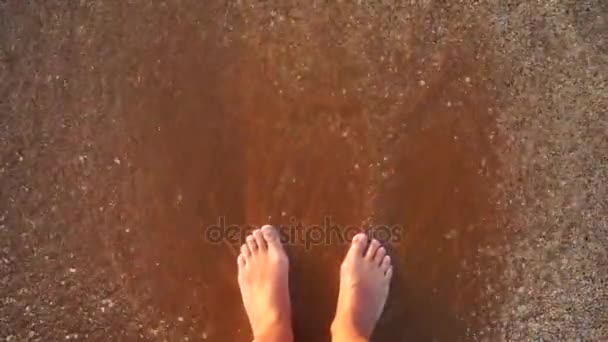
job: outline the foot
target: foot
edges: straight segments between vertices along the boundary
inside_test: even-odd
[[[388,295],[390,281],[393,273],[390,257],[386,255],[386,251],[377,240],[373,239],[368,245],[368,236],[362,233],[354,237],[350,248],[341,266],[339,297],[335,317],[331,327],[332,341],[368,341],[381,314]]]
[[[293,336],[291,322],[291,310],[288,287],[288,259],[282,246],[278,232],[271,226],[267,225],[256,230],[246,238],[246,243],[241,246],[241,252],[237,259],[238,265],[238,281],[245,309],[249,319],[253,333],[255,342],[278,342],[293,341]]]

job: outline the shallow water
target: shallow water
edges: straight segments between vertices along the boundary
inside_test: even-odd
[[[481,322],[491,316],[487,295],[498,267],[487,253],[496,242],[494,195],[497,165],[493,149],[495,143],[492,100],[484,69],[477,64],[474,53],[464,45],[435,50],[433,62],[399,66],[403,71],[386,80],[401,90],[384,97],[371,96],[361,84],[365,73],[348,62],[318,57],[303,82],[276,82],[282,62],[256,53],[249,45],[225,48],[210,39],[200,45],[192,44],[186,31],[170,50],[144,51],[136,85],[126,114],[132,135],[128,153],[133,163],[132,190],[136,195],[130,214],[141,228],[120,238],[112,248],[120,272],[125,274],[134,302],[155,309],[164,320],[182,318],[184,333],[195,338],[206,337],[215,341],[248,341],[250,334],[236,282],[236,257],[239,243],[249,227],[270,223],[283,227],[298,226],[289,231],[290,278],[296,335],[304,341],[326,340],[337,296],[339,265],[347,246],[344,242],[358,229],[377,234],[388,246],[396,270],[387,307],[376,331],[378,340],[452,341],[472,338],[481,331]],[[208,229],[221,222],[223,226],[220,237]],[[238,227],[239,234],[228,233],[227,226]]]

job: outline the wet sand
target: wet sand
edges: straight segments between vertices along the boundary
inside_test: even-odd
[[[388,306],[377,333],[379,339],[404,340],[465,339],[477,334],[488,300],[482,296],[499,266],[483,252],[502,240],[495,223],[494,187],[497,181],[496,143],[492,95],[485,90],[491,87],[483,69],[476,69],[475,52],[456,45],[436,52],[435,59],[414,72],[405,62],[401,73],[393,75],[393,81],[410,84],[389,99],[398,103],[388,114],[371,107],[389,100],[369,102],[357,87],[357,66],[346,66],[332,60],[315,61],[305,81],[284,89],[273,77],[273,65],[244,44],[232,49],[217,47],[214,38],[198,46],[185,29],[171,34],[182,36],[172,51],[148,52],[137,69],[141,83],[127,100],[127,116],[132,139],[128,146],[137,201],[132,204],[139,231],[107,246],[119,250],[116,265],[128,276],[135,300],[157,307],[166,317],[187,317],[192,331],[221,340],[247,339],[249,332],[235,279],[237,243],[225,236],[219,244],[209,240],[205,230],[220,220],[237,227],[260,226],[268,222],[280,226],[299,225],[303,238],[310,237],[307,230],[328,220],[344,234],[347,226],[373,233],[378,226],[397,227],[386,240],[397,270]],[[329,240],[309,246],[303,240],[289,245],[296,336],[309,340],[327,339],[337,296],[339,266],[347,245]],[[327,77],[323,70],[332,70],[334,77]]]
[[[374,336],[379,341],[605,340],[607,214],[606,108],[605,7],[601,2],[553,3],[446,3],[437,1],[310,4],[272,2],[256,3],[182,0],[178,2],[0,3],[0,220],[0,289],[0,340],[172,340],[250,341],[250,333],[236,282],[236,258],[240,236],[211,236],[209,230],[221,221],[227,227],[298,224],[298,236],[287,247],[296,336],[304,341],[326,341],[337,298],[339,265],[348,245],[342,241],[312,238],[329,219],[333,233],[351,234],[352,226],[383,238],[396,269],[387,306]]]

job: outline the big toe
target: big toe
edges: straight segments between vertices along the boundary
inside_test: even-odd
[[[282,245],[281,243],[279,234],[275,227],[274,227],[270,225],[266,225],[261,228],[261,229],[264,239],[266,242],[269,248],[277,248],[282,249]]]
[[[367,246],[368,236],[364,233],[358,233],[353,237],[350,249],[349,249],[347,257],[363,257]]]

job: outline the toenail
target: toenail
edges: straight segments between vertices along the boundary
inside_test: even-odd
[[[274,239],[275,237],[275,235],[273,233],[273,227],[269,225],[266,225],[261,228],[260,228],[265,238],[266,237],[268,239]]]
[[[359,233],[355,235],[352,240],[353,244],[355,242],[363,242],[366,237],[367,236],[363,233]]]

